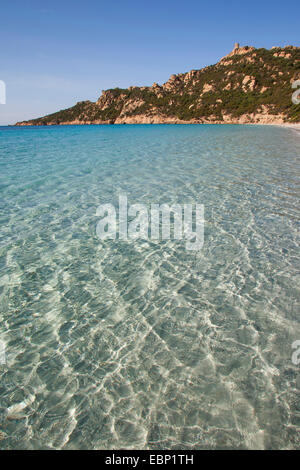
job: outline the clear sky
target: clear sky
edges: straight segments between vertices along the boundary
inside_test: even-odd
[[[17,121],[41,116],[71,106],[79,101],[88,99],[94,101],[99,97],[102,89],[135,85],[150,85],[154,82],[163,83],[173,74],[187,71],[215,63],[233,49],[234,42],[257,47],[266,47],[290,45],[300,46],[300,2],[292,0],[288,2],[263,0],[240,1],[162,0],[130,0],[99,1],[91,0],[54,0],[50,1],[32,0],[11,0],[0,3],[0,80],[5,81],[7,89],[7,105],[0,104],[0,125],[11,124]]]

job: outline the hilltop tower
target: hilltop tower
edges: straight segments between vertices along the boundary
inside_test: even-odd
[[[239,49],[239,43],[237,43],[239,42],[235,43],[234,48],[234,50]]]

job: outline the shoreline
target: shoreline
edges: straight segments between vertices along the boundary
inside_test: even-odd
[[[289,123],[285,123],[281,124],[278,124],[278,127],[290,129],[296,131],[299,135],[300,131],[300,123],[291,124]]]
[[[19,128],[34,127],[36,128],[41,127],[51,127],[55,126],[59,127],[68,126],[91,126],[103,125],[107,126],[116,125],[127,125],[131,126],[140,125],[225,125],[235,125],[239,126],[248,125],[271,126],[276,126],[280,127],[289,128],[300,131],[300,123],[294,123],[296,124],[289,123],[267,122],[218,122],[220,121],[212,122],[179,122],[173,121],[175,122],[136,122],[108,123],[104,122],[98,123],[88,122],[82,123],[76,122],[72,122],[56,124],[12,124],[4,125],[0,126],[1,127],[15,127]]]
[[[292,128],[296,130],[300,130],[300,123],[293,123],[295,124],[288,123],[284,123],[282,124],[277,124],[278,126],[283,127]]]

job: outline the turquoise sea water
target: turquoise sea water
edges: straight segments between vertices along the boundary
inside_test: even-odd
[[[266,126],[171,125],[133,126],[86,126],[30,128],[0,128],[0,340],[5,347],[5,363],[0,364],[0,449],[179,449],[300,448],[300,366],[292,363],[292,343],[300,338],[299,307],[299,211],[300,135],[291,130]],[[205,205],[205,241],[201,252],[187,252],[183,241],[100,241],[96,235],[96,209],[101,202],[117,204],[120,193],[127,194],[130,203],[200,203]]]

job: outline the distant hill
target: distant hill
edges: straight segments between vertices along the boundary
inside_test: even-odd
[[[283,48],[275,47],[269,50],[263,48],[257,49],[248,46],[242,47],[236,44],[234,50],[215,64],[202,69],[171,76],[169,80],[161,86],[155,83],[150,87],[131,87],[127,89],[116,88],[103,91],[97,102],[83,101],[70,108],[42,117],[28,121],[19,122],[15,125],[101,124],[142,123],[269,123],[300,122],[300,105],[293,104],[291,99],[293,91],[291,85],[296,79],[300,79],[300,47],[288,46]]]

